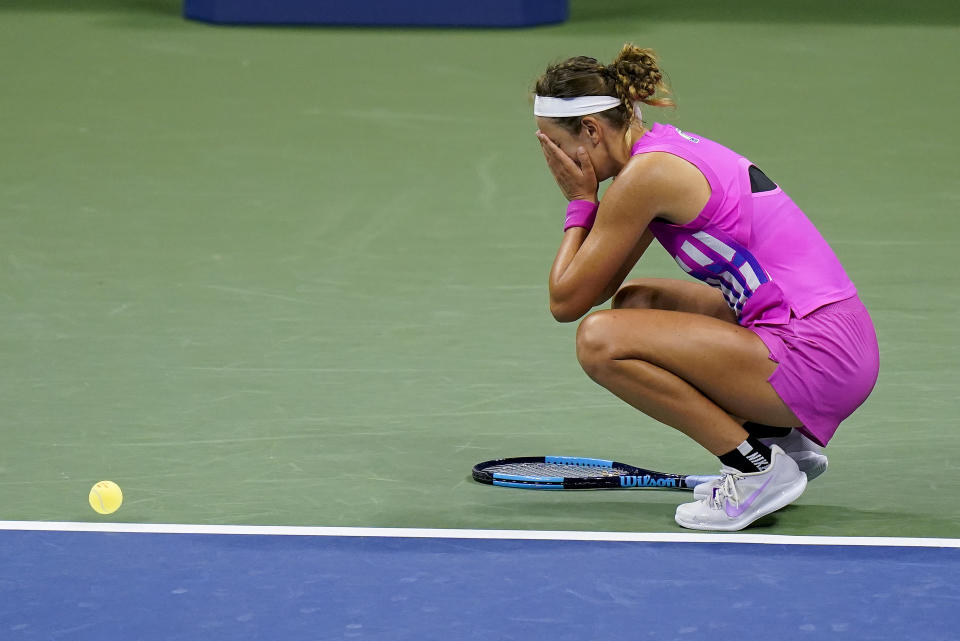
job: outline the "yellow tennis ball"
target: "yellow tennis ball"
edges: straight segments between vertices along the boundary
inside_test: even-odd
[[[123,495],[119,486],[115,483],[111,481],[100,481],[91,488],[89,495],[89,502],[92,508],[97,512],[101,514],[111,514],[121,507],[123,499]]]

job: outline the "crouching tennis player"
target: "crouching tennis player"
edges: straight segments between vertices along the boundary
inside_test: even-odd
[[[798,499],[809,481],[827,469],[825,447],[841,422],[868,398],[879,375],[878,345],[871,319],[837,257],[810,221],[775,182],[743,156],[702,136],[662,124],[644,127],[640,105],[672,106],[654,54],[627,44],[610,66],[582,56],[551,66],[536,83],[535,112],[539,141],[549,167],[569,204],[561,243],[549,275],[550,309],[558,322],[576,321],[612,296],[612,308],[587,315],[579,325],[575,348],[582,367],[592,379],[643,413],[684,433],[721,459],[721,479],[698,489],[694,502],[679,505],[674,519],[685,528],[736,531]],[[698,280],[643,279],[623,281],[655,238],[686,273]],[[616,179],[598,202],[598,182]]]

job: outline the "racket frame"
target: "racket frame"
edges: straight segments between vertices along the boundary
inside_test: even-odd
[[[523,489],[550,490],[589,489],[662,489],[691,490],[697,485],[717,479],[717,475],[687,475],[659,472],[610,460],[581,457],[561,456],[537,456],[496,459],[479,463],[473,467],[472,474],[475,481],[496,486]],[[621,474],[614,474],[579,477],[548,475],[543,476],[490,472],[488,468],[503,465],[524,463],[543,463],[575,466],[579,468],[613,469],[622,470]]]

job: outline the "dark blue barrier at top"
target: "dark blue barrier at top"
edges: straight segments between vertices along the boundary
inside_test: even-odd
[[[184,15],[188,18],[207,22],[231,24],[306,24],[329,25],[515,27],[564,22],[568,16],[568,0],[184,0]]]

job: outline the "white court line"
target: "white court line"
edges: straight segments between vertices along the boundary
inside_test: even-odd
[[[791,545],[909,547],[960,548],[960,539],[954,538],[848,537],[777,535],[758,534],[611,532],[456,529],[330,527],[262,526],[228,525],[118,523],[25,521],[0,521],[0,530],[125,533],[184,534],[347,537],[474,539],[581,541],[704,543],[737,543]]]

